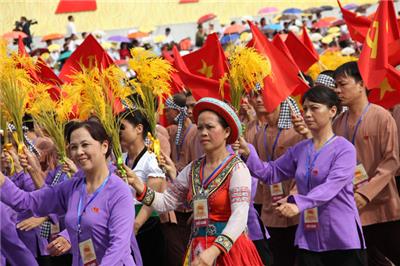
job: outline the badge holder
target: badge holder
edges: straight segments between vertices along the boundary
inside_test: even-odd
[[[317,207],[310,209],[306,209],[304,212],[304,228],[307,230],[314,230],[318,228],[319,224],[318,211]]]
[[[285,197],[282,183],[278,183],[270,185],[270,187],[272,202],[274,203],[284,198]]]
[[[364,164],[358,164],[356,167],[353,181],[354,189],[355,190],[356,190],[369,181],[368,175],[363,165]]]
[[[96,256],[92,240],[90,239],[89,239],[79,243],[79,247],[81,256],[83,263],[84,266],[98,266],[98,264],[96,260]]]
[[[193,207],[194,223],[195,227],[202,227],[207,226],[209,221],[208,210],[208,202],[206,193],[202,190],[201,190],[199,194],[195,196],[194,200],[193,201]]]

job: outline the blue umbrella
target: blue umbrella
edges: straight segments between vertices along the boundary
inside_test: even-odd
[[[59,57],[57,61],[61,61],[66,59],[70,57],[72,53],[71,51],[67,51],[63,53],[59,56]]]
[[[116,42],[128,42],[128,43],[132,41],[128,38],[124,36],[116,35],[112,36],[111,36],[106,40]]]
[[[283,29],[283,27],[279,24],[269,24],[265,26],[264,25],[263,30],[268,30],[279,31]]]
[[[227,34],[229,35],[224,35],[221,39],[220,41],[222,45],[227,44],[227,43],[237,41],[235,40],[239,39],[240,35],[238,34]]]
[[[281,13],[286,14],[298,14],[302,13],[302,10],[297,8],[290,8],[286,9]]]
[[[353,3],[349,3],[351,4],[348,4],[344,6],[343,7],[343,8],[348,10],[355,9],[359,6],[358,5]]]

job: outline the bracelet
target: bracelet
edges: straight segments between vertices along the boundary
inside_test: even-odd
[[[213,244],[218,248],[225,254],[229,252],[233,245],[233,243],[232,239],[227,236],[223,234],[220,234],[216,239]]]
[[[148,185],[144,184],[144,188],[141,194],[140,195],[136,195],[136,197],[138,201],[142,201],[144,198],[147,192],[147,186]]]

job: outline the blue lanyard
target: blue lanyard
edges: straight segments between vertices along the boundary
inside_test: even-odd
[[[83,196],[85,192],[86,188],[86,178],[84,181],[82,185],[78,207],[78,225],[77,223],[78,230],[78,234],[80,234],[81,228],[81,226],[82,216],[85,211],[87,207],[97,196],[104,188],[110,177],[111,174],[111,172],[103,182],[99,188],[94,192],[92,197],[85,205],[82,210],[83,200]]]
[[[229,154],[213,171],[208,177],[209,178],[204,178],[204,170],[206,162],[206,158],[204,158],[204,160],[202,164],[201,175],[202,187],[205,188],[205,186],[211,179],[215,174],[227,161],[229,159],[235,155]]]
[[[361,123],[364,116],[368,110],[369,109],[370,103],[368,103],[366,107],[364,109],[356,124],[353,135],[351,141],[354,146],[355,144],[355,138],[359,127]],[[349,141],[349,136],[348,121],[349,113],[347,113],[346,120],[346,124],[345,131],[346,137]]]
[[[311,160],[311,156],[313,149],[313,141],[310,142],[309,149],[307,154],[306,163],[306,176],[308,188],[309,192],[311,189],[311,172],[315,165],[315,163],[317,159],[322,151],[329,143],[333,141],[336,136],[335,133],[331,138],[327,140],[324,144],[317,152],[314,157],[312,161]]]
[[[275,151],[280,135],[282,131],[283,130],[279,128],[279,130],[272,147],[272,154],[270,155],[268,151],[267,139],[267,135],[266,133],[268,125],[266,125],[264,131],[264,146],[266,153],[268,161],[271,161],[274,157]]]

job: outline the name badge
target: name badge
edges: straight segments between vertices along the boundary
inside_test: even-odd
[[[305,229],[310,230],[316,229],[318,228],[319,220],[318,215],[318,211],[317,207],[310,209],[306,209],[304,212],[304,225]]]
[[[89,239],[79,243],[79,246],[81,257],[83,261],[84,266],[98,266],[98,264],[96,260],[96,256],[92,240],[90,239]]]
[[[363,165],[362,164],[358,164],[356,167],[355,173],[353,181],[354,189],[356,190],[362,186],[363,184],[367,183],[369,179],[368,176],[368,175]]]
[[[193,201],[193,211],[194,223],[196,227],[200,227],[207,226],[208,224],[208,204],[207,197],[204,195],[197,195],[195,199]]]
[[[52,240],[56,238],[60,231],[60,226],[58,222],[56,224],[52,224],[51,222],[50,232],[51,238]]]
[[[285,194],[284,196],[283,186],[282,183],[275,183],[277,184],[270,185],[270,189],[271,193],[272,201],[273,202],[279,201],[280,199],[284,198]]]

